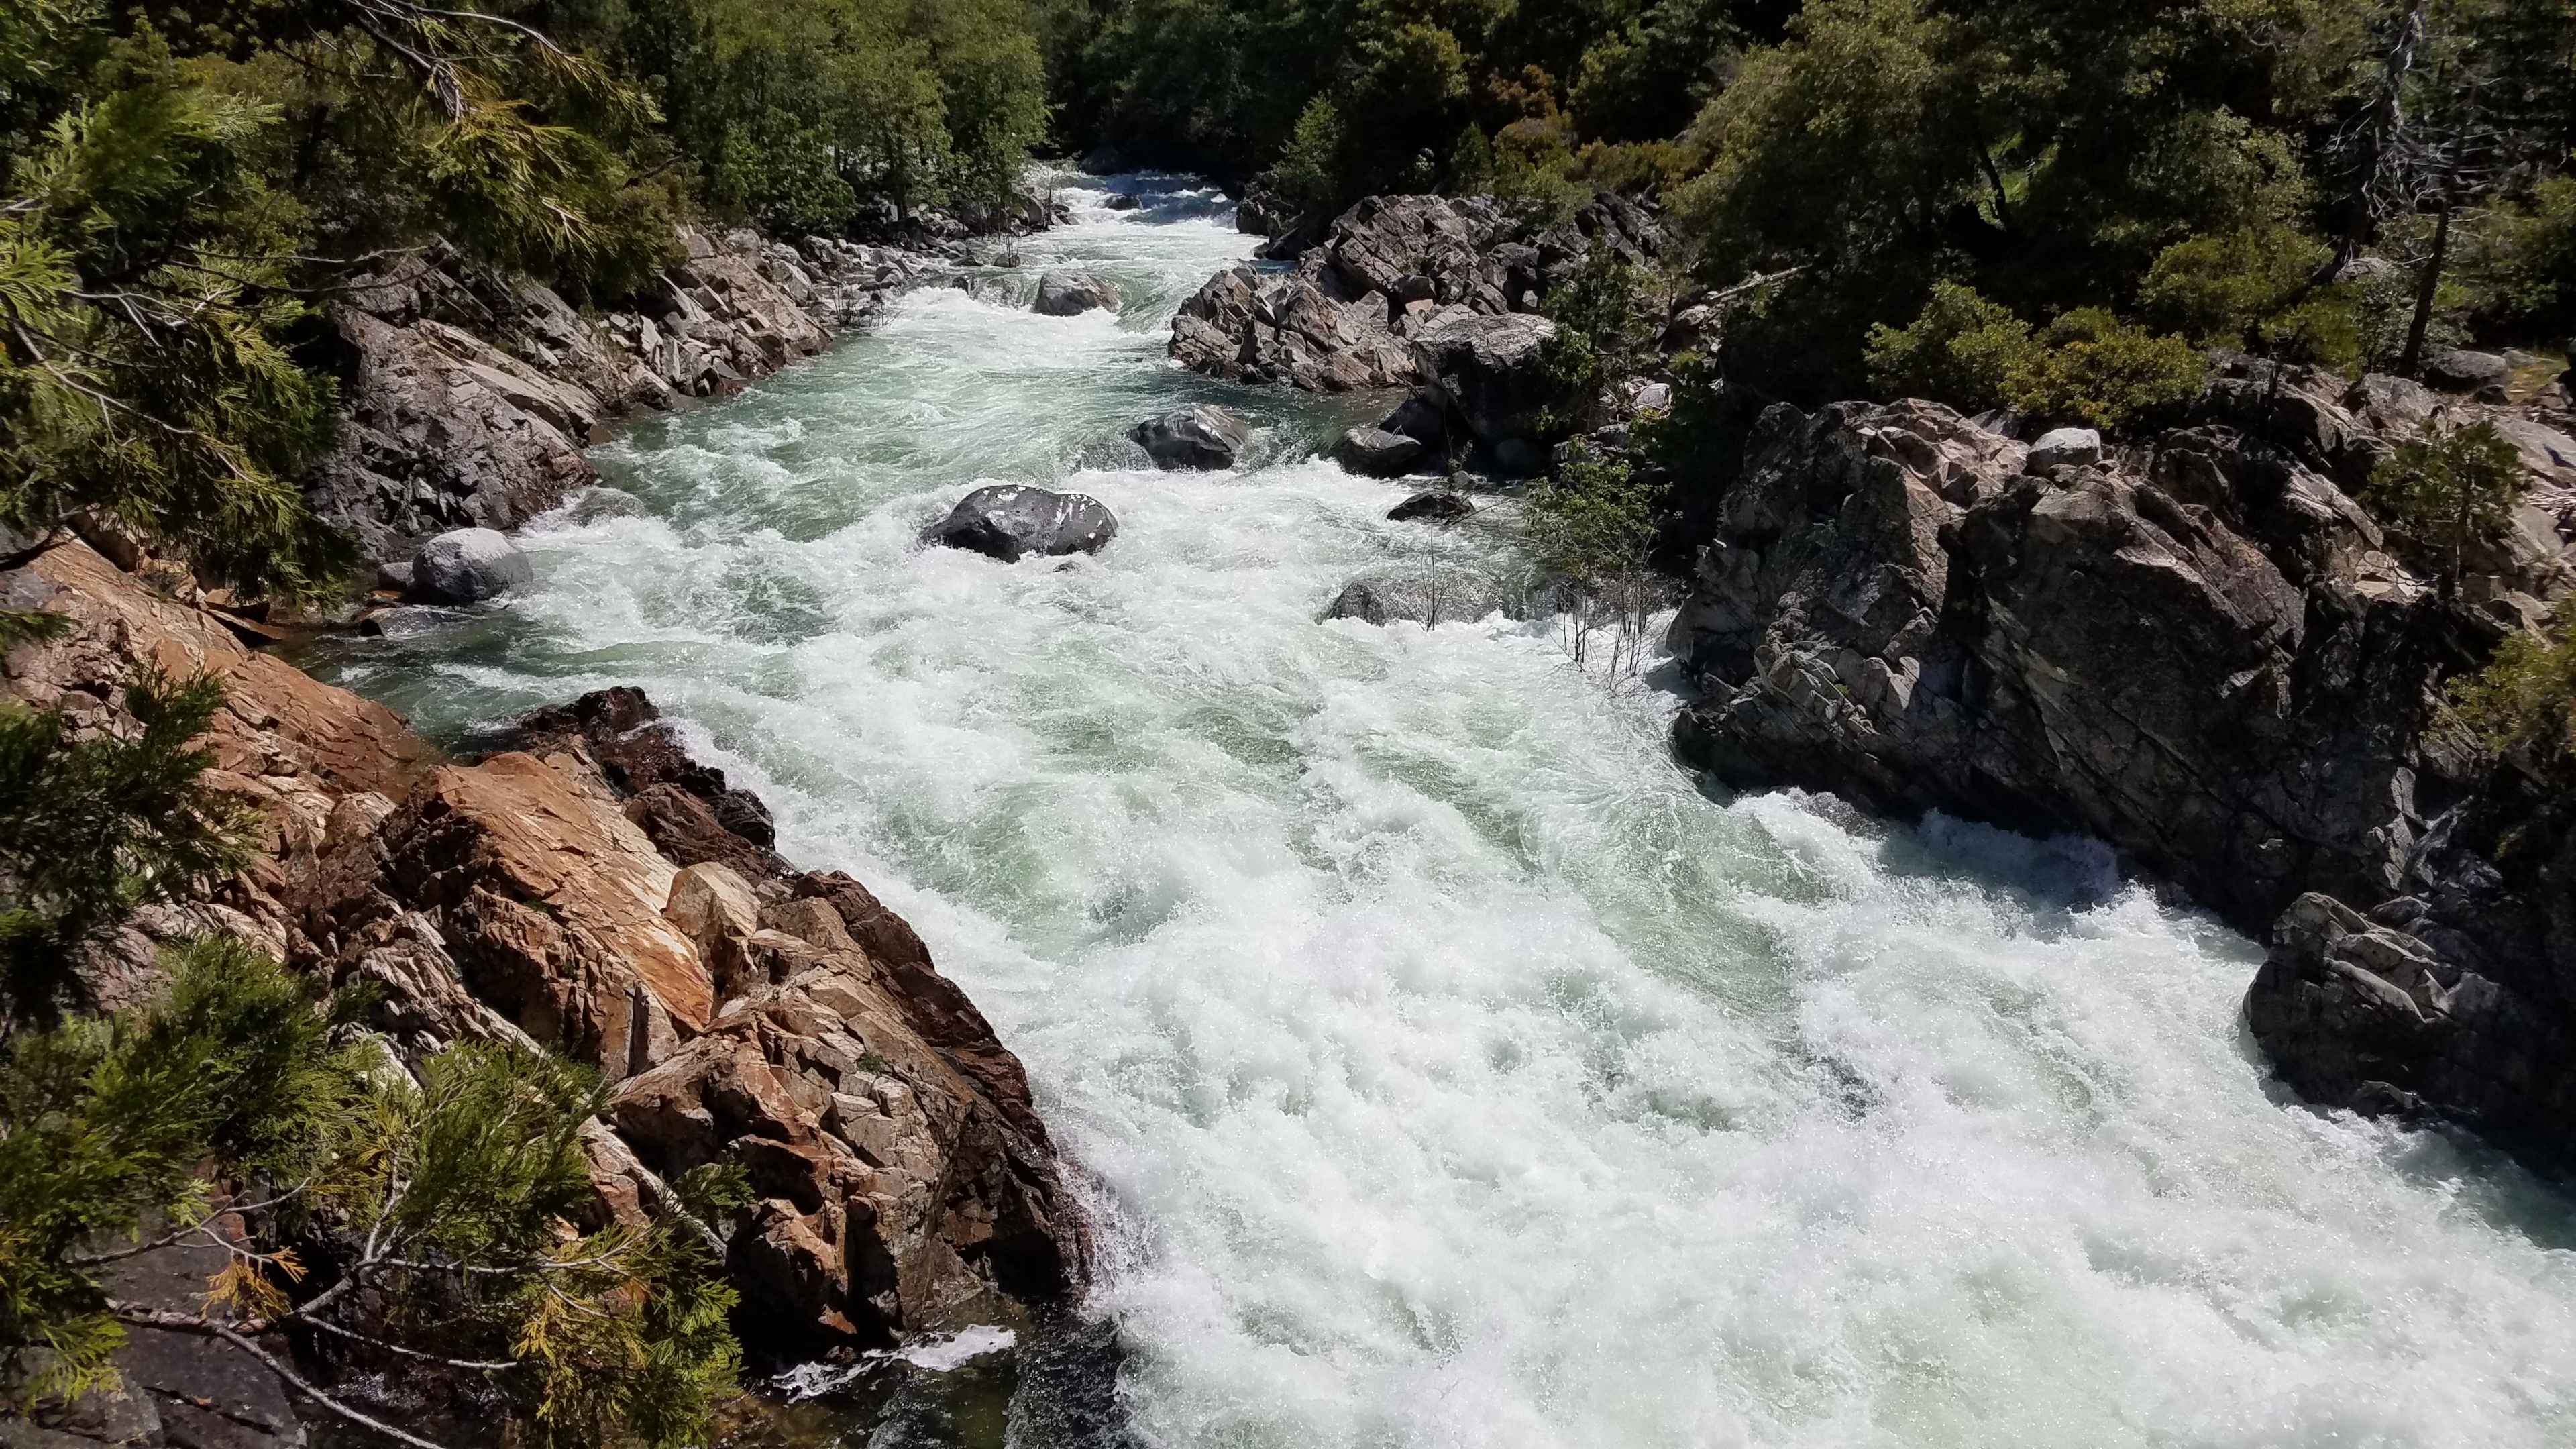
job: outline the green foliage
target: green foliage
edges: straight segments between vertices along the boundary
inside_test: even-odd
[[[565,1226],[591,1195],[581,1130],[607,1096],[592,1073],[515,1048],[475,1042],[440,1051],[408,1074],[373,1045],[331,1046],[350,1009],[322,1010],[310,986],[234,940],[200,940],[173,952],[168,997],[141,1009],[16,1036],[0,1066],[0,1367],[23,1398],[63,1395],[102,1381],[122,1328],[97,1279],[109,1246],[161,1225],[227,1248],[227,1266],[208,1283],[208,1305],[245,1315],[244,1335],[302,1324],[345,1344],[392,1346],[486,1377],[517,1442],[568,1448],[619,1442],[674,1446],[701,1441],[711,1406],[731,1392],[739,1352],[725,1324],[735,1295],[714,1277],[695,1236],[619,1226],[579,1236]],[[211,1201],[206,1165],[218,1176],[277,1184],[266,1204]],[[299,1244],[323,1238],[335,1278],[306,1286]],[[213,1208],[239,1213],[247,1236],[225,1240],[201,1229]],[[696,1186],[722,1201],[731,1179]]]
[[[1597,425],[1599,401],[1606,387],[1646,370],[1656,359],[1655,346],[1665,305],[1658,279],[1604,247],[1595,249],[1542,299],[1541,311],[1558,325],[1543,359],[1554,395],[1561,400],[1542,423],[1542,434],[1559,435]]]
[[[2071,420],[2110,430],[2181,407],[2197,395],[2206,377],[2206,358],[2182,338],[2123,322],[2104,308],[2079,308],[2059,315],[2040,333],[2035,350],[2010,371],[2005,382],[2007,402],[2018,411],[2049,421]]]
[[[2309,293],[2315,274],[2331,257],[2331,248],[2289,226],[2273,225],[2191,238],[2165,249],[2151,266],[2140,288],[2140,303],[2150,313],[2198,343],[2255,346],[2267,325],[2286,317]]]
[[[1339,112],[1328,97],[1318,93],[1304,107],[1272,171],[1279,193],[1311,211],[1332,212],[1342,200],[1341,163],[1344,129]]]
[[[1905,328],[1873,327],[1866,349],[1873,385],[1885,393],[1923,396],[1971,410],[2003,406],[2039,419],[2114,428],[2173,409],[2197,395],[2207,372],[2201,353],[2178,336],[2155,334],[2099,308],[2074,308],[2035,331],[2000,304],[1956,284],[1940,283],[1922,312]]]
[[[2576,754],[2576,626],[2570,610],[2562,605],[2549,633],[2517,633],[2504,641],[2484,671],[2451,681],[2448,697],[2457,714],[2491,750],[2504,755],[2527,749],[2562,755]]]
[[[2470,550],[2490,543],[2505,531],[2529,481],[2516,450],[2489,421],[2449,430],[2428,419],[2419,438],[2402,444],[2375,471],[2360,500],[2420,557],[2430,561],[2445,592],[2456,589]]]
[[[132,1237],[146,1222],[197,1223],[208,1209],[199,1163],[210,1158],[226,1170],[291,1176],[313,1170],[317,1145],[348,1097],[355,1059],[328,1046],[332,1017],[318,1008],[310,988],[235,940],[210,937],[175,950],[169,995],[143,1011],[73,1021],[12,1037],[0,1062],[0,1379],[23,1400],[68,1396],[101,1382],[122,1335],[84,1255],[96,1244]]]
[[[1585,587],[1597,587],[1646,568],[1660,528],[1665,501],[1662,488],[1638,479],[1627,462],[1595,458],[1578,445],[1576,455],[1531,490],[1525,507],[1532,542],[1542,566]]]
[[[189,747],[222,704],[222,686],[208,677],[180,684],[149,674],[127,688],[124,701],[141,730],[130,740],[107,732],[75,740],[59,712],[0,706],[0,1006],[13,1015],[42,1017],[76,994],[72,954],[142,901],[172,897],[203,878],[228,874],[247,862],[250,818],[237,802],[205,788],[198,778],[214,761],[210,752]]]

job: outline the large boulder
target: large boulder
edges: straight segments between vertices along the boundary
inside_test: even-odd
[[[1361,427],[1348,430],[1334,447],[1333,456],[1350,472],[1371,477],[1399,477],[1412,470],[1415,463],[1424,457],[1426,449],[1418,439],[1377,427]]]
[[[533,566],[505,535],[490,528],[466,528],[442,534],[423,543],[412,559],[405,596],[421,602],[460,605],[481,603],[534,580]]]
[[[2501,355],[2464,349],[2454,349],[2434,353],[2425,362],[2425,381],[2436,388],[2459,393],[2484,394],[2492,388],[2499,396],[2510,383],[2514,371],[2511,362]]]
[[[1497,611],[1512,612],[1520,601],[1503,580],[1483,571],[1443,564],[1398,564],[1374,569],[1349,581],[1325,607],[1324,619],[1356,619],[1376,626],[1404,620],[1430,626],[1445,622],[1474,621]]]
[[[1455,414],[1475,437],[1489,444],[1511,437],[1526,437],[1533,424],[1533,412],[1551,399],[1554,389],[1544,355],[1558,328],[1550,319],[1528,313],[1486,314],[1454,307],[1426,324],[1413,338],[1416,371],[1439,391]]]
[[[924,541],[977,552],[1009,563],[1032,554],[1049,556],[1096,552],[1116,536],[1118,523],[1107,507],[1089,496],[1020,485],[995,485],[980,489],[960,501],[948,515],[925,531]]]
[[[1209,404],[1196,404],[1137,424],[1128,435],[1160,468],[1213,470],[1231,467],[1242,449],[1248,444],[1251,431],[1249,422],[1229,409]]]
[[[1035,313],[1052,316],[1073,316],[1095,310],[1117,310],[1121,304],[1120,294],[1114,286],[1090,274],[1077,271],[1050,271],[1041,276],[1033,306]]]
[[[2044,476],[2058,466],[2090,464],[2100,461],[2103,451],[2101,435],[2095,429],[2066,427],[2053,430],[2043,435],[2032,444],[2025,465],[2028,472]]]

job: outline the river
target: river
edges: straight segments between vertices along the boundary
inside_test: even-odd
[[[1727,799],[1674,765],[1668,693],[1575,665],[1549,622],[1376,626],[1317,617],[1344,579],[1395,559],[1486,563],[1509,555],[1508,504],[1454,531],[1384,520],[1403,492],[1317,457],[1349,406],[1185,376],[1162,358],[1171,308],[1249,248],[1219,197],[1170,178],[1129,179],[1149,204],[1121,213],[1080,189],[1075,224],[1022,242],[999,287],[912,293],[872,332],[727,401],[640,423],[596,454],[609,484],[525,533],[539,581],[495,610],[395,640],[336,644],[316,667],[454,741],[508,711],[636,682],[779,814],[781,850],[803,867],[850,869],[911,920],[1027,1064],[1056,1135],[1095,1179],[1108,1259],[1092,1307],[1118,1321],[1133,1432],[1153,1446],[1600,1446],[2563,1446],[2576,1442],[2576,1225],[2568,1200],[2469,1143],[2300,1108],[2269,1083],[2238,1019],[2257,947],[2116,877],[2100,849],[1941,821],[1900,829],[1798,793]],[[916,544],[921,525],[983,481],[1043,482],[1099,496],[1123,530],[1098,558],[1000,563]],[[1238,407],[1261,426],[1251,464],[1219,475],[1138,472],[1100,446],[1146,415],[1203,397]],[[1001,293],[1069,261],[1119,285],[1124,314],[1041,318]]]

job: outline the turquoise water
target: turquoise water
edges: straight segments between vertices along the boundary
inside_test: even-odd
[[[791,859],[859,874],[913,921],[1030,1067],[1047,1117],[1090,1175],[1109,1255],[1092,1307],[1117,1318],[1130,1351],[1122,1387],[1141,1438],[1168,1446],[2542,1446],[2576,1441],[2576,1237],[2564,1199],[2444,1138],[2300,1109],[2271,1087],[2238,1022],[2254,946],[2117,880],[2099,850],[1944,823],[1891,829],[1803,795],[1713,799],[1668,756],[1669,694],[1574,666],[1550,620],[1385,627],[1317,618],[1343,580],[1395,560],[1488,564],[1509,555],[1508,503],[1451,532],[1385,521],[1402,488],[1346,475],[1314,449],[1369,406],[1227,387],[1172,371],[1161,356],[1170,308],[1247,248],[1215,196],[1149,177],[1147,210],[1114,214],[1081,190],[1076,224],[1025,242],[996,285],[913,293],[878,330],[734,399],[639,425],[596,455],[610,485],[527,531],[540,582],[495,610],[401,640],[337,645],[321,672],[398,706],[435,735],[610,683],[638,683],[776,810]],[[1000,563],[916,544],[921,525],[989,481],[1049,482],[1106,500],[1123,532],[1098,558]],[[1212,476],[1133,471],[1110,443],[1138,418],[1195,398],[1227,401],[1261,425],[1250,463]],[[1043,319],[1010,301],[1059,261],[1088,265],[1122,287],[1124,315]]]

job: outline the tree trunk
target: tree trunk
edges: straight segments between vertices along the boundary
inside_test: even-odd
[[[2437,295],[2440,278],[2446,262],[2448,241],[2454,208],[2446,191],[2441,202],[2431,254],[2419,283],[2414,309],[2398,371],[2401,376],[2415,377],[2420,369],[2424,343]]]

